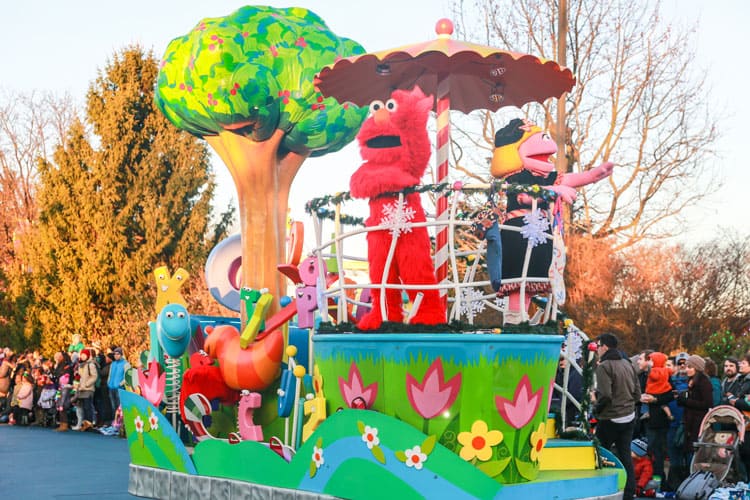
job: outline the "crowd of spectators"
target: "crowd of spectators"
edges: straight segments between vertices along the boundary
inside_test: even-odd
[[[727,357],[722,364],[723,378],[719,378],[718,367],[713,360],[685,352],[672,356],[647,350],[630,359],[639,380],[642,394],[636,416],[633,437],[637,443],[632,446],[633,459],[642,464],[647,459],[651,466],[640,470],[651,470],[652,477],[646,478],[645,472],[638,480],[639,491],[648,479],[657,478],[661,492],[674,492],[688,475],[695,443],[699,441],[702,420],[710,409],[719,405],[731,405],[750,416],[750,352],[741,358]],[[747,439],[739,448],[737,480],[747,482],[750,469],[750,444]],[[657,378],[664,378],[664,368],[668,375],[668,384],[653,382]]]
[[[86,346],[78,335],[74,335],[72,343],[67,349],[55,352],[51,358],[45,357],[37,350],[17,353],[7,347],[0,349],[0,424],[54,427],[60,432],[97,430],[102,433],[110,435],[121,434],[122,422],[118,389],[125,387],[125,377],[130,367],[121,347],[112,346],[104,350],[97,340]]]

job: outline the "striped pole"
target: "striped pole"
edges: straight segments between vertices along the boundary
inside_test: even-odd
[[[437,76],[437,101],[436,105],[437,119],[437,152],[436,156],[437,168],[437,183],[443,183],[448,182],[450,137],[450,81],[448,72],[439,72]],[[446,225],[438,225],[436,240],[435,265],[437,282],[441,285],[447,286],[447,264],[449,256],[448,239],[448,201],[446,196],[439,196],[437,203],[437,221]],[[435,29],[438,39],[449,45],[454,29],[453,23],[449,19],[443,18],[436,23]],[[440,290],[440,297],[447,311],[447,287]]]
[[[449,151],[450,143],[450,114],[449,79],[447,73],[438,74],[437,97],[437,182],[441,183],[448,182]],[[435,264],[437,281],[442,285],[447,284],[447,263],[449,255],[448,246],[448,201],[446,196],[439,196],[437,203],[437,220],[446,224],[437,227],[436,241]],[[447,288],[442,288],[440,292],[442,302],[447,306]]]

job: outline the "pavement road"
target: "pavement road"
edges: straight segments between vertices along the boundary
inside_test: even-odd
[[[96,432],[80,432],[72,431],[61,433],[47,428],[0,425],[0,499],[15,500],[71,499],[80,498],[111,500],[129,500],[141,498],[128,494],[129,463],[130,459],[126,439],[105,436]]]

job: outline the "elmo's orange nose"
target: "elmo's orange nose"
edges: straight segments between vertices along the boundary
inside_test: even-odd
[[[373,117],[376,124],[381,125],[387,123],[390,119],[390,112],[385,108],[383,107],[374,112]]]

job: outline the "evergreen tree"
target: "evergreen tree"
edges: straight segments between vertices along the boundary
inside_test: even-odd
[[[26,327],[40,330],[43,347],[49,350],[66,346],[72,333],[80,333],[85,341],[96,339],[125,346],[131,353],[145,346],[148,335],[147,322],[155,317],[155,289],[152,272],[155,267],[166,265],[171,271],[182,266],[198,277],[216,233],[225,233],[224,221],[210,234],[211,199],[215,188],[205,144],[186,133],[175,130],[154,106],[154,85],[158,69],[154,56],[138,47],[128,47],[114,56],[90,87],[87,96],[87,120],[96,138],[89,142],[84,125],[78,121],[70,129],[66,143],[55,151],[54,162],[40,164],[39,220],[26,245],[34,302],[31,308],[36,323]]]

